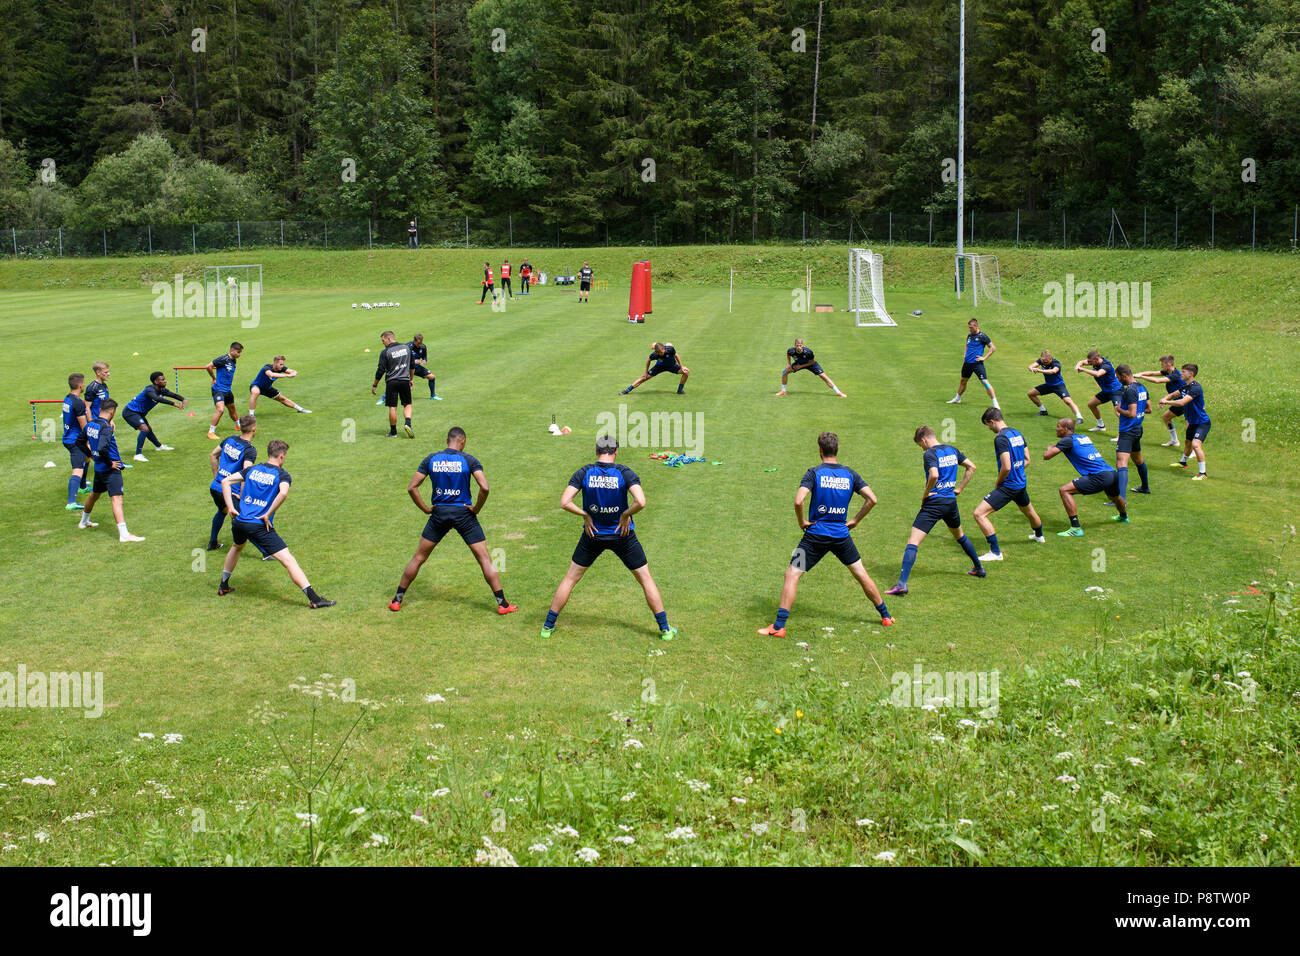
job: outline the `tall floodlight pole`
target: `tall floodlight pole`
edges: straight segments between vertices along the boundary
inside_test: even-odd
[[[962,269],[964,210],[964,129],[965,107],[965,0],[960,1],[959,72],[959,117],[957,171],[957,221],[955,279],[957,296],[960,300],[962,288]]]

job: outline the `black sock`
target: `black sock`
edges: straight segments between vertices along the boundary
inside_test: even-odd
[[[310,584],[302,589],[310,603],[319,603],[321,599],[319,595],[315,592],[313,587]]]
[[[411,419],[410,417],[406,417],[405,416],[404,421],[405,426],[409,427],[411,424]]]
[[[1126,509],[1121,507],[1118,511],[1119,518],[1122,520],[1127,517]]]
[[[436,395],[436,380],[433,376],[428,379],[429,390],[431,396]]]
[[[504,590],[497,590],[493,592],[499,606],[504,607],[508,606],[508,603],[504,596]]]
[[[154,432],[151,430],[148,432],[143,433],[149,442],[150,442],[156,447],[161,447],[161,443],[157,438]]]
[[[394,598],[394,602],[400,603],[403,598],[405,593],[407,589],[403,587],[399,587],[396,591]]]
[[[1042,537],[1042,526],[1041,524],[1032,529],[1035,537]]]
[[[213,518],[211,527],[210,540],[209,544],[214,547],[217,545],[219,532],[223,525],[226,517],[225,512],[217,512]]]
[[[1078,517],[1076,516],[1070,516],[1070,523],[1072,528],[1077,528],[1081,527]]]
[[[390,425],[390,435],[396,435],[396,425],[394,424],[395,425]]]
[[[223,570],[221,577],[221,586],[224,587],[228,586],[231,576],[232,572],[225,571]]]

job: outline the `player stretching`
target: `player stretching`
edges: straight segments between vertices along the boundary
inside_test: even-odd
[[[1054,358],[1049,350],[1043,350],[1037,362],[1030,365],[1027,369],[1032,373],[1038,373],[1044,375],[1044,383],[1028,391],[1027,396],[1037,408],[1039,416],[1046,416],[1050,414],[1040,400],[1040,396],[1050,394],[1058,395],[1075,416],[1076,421],[1081,424],[1084,420],[1077,405],[1071,397],[1063,379],[1060,363]]]
[[[86,465],[89,459],[84,438],[84,433],[89,417],[86,403],[82,397],[85,376],[79,372],[68,375],[69,392],[62,401],[62,418],[63,430],[62,443],[69,452],[72,471],[68,486],[68,498],[65,510],[72,511],[81,510],[83,506],[76,501],[76,496],[85,486]]]
[[[210,492],[216,507],[216,512],[212,520],[209,541],[205,550],[211,551],[219,549],[218,535],[227,515],[225,499],[221,486],[222,480],[233,474],[242,473],[245,466],[256,461],[257,451],[252,442],[257,430],[256,420],[251,412],[239,419],[240,435],[226,438],[210,452],[210,465],[213,477],[210,483]]]
[[[976,469],[976,465],[953,446],[939,443],[931,426],[921,426],[914,432],[914,442],[923,449],[923,467],[927,477],[921,507],[914,520],[904,554],[898,583],[885,595],[907,595],[908,579],[917,557],[919,545],[939,520],[943,520],[959,545],[973,563],[970,575],[983,578],[987,575],[973,544],[963,531],[956,499],[969,482]],[[959,484],[956,477],[959,466],[965,470]]]
[[[638,477],[631,469],[615,462],[619,442],[609,435],[603,435],[596,440],[597,461],[583,466],[572,475],[561,499],[561,509],[583,518],[584,529],[572,556],[570,565],[553,598],[541,634],[543,638],[551,638],[559,614],[565,606],[574,588],[597,558],[607,550],[615,553],[642,586],[647,603],[655,617],[662,639],[671,640],[679,631],[669,625],[662,598],[650,572],[644,551],[636,535],[632,516],[646,507],[646,498]],[[582,506],[578,507],[574,500],[580,490],[582,494]]]
[[[273,362],[262,366],[250,385],[249,415],[255,415],[255,408],[259,397],[265,395],[300,413],[311,414],[311,411],[297,404],[281,394],[275,385],[275,381],[282,378],[294,378],[299,373],[287,367],[285,356],[279,355],[273,358]]]
[[[223,413],[228,412],[232,421],[237,423],[239,418],[232,390],[237,361],[242,353],[243,347],[240,342],[232,342],[227,353],[214,358],[206,367],[212,381],[212,396],[214,411],[207,437],[212,440],[218,440],[216,429],[222,418]]]
[[[1100,389],[1087,404],[1097,423],[1087,431],[1093,432],[1105,431],[1106,427],[1099,410],[1103,403],[1109,403],[1117,409],[1122,389],[1111,362],[1096,350],[1091,350],[1085,359],[1076,364],[1075,371],[1089,375],[1096,379]]]
[[[1015,502],[1029,523],[1031,530],[1030,540],[1045,544],[1041,520],[1031,503],[1027,488],[1026,470],[1028,463],[1025,439],[1021,433],[1007,426],[999,409],[989,408],[983,414],[980,421],[995,434],[994,447],[998,470],[994,489],[988,493],[976,508],[973,515],[989,546],[989,552],[979,557],[981,562],[1004,560],[990,516],[1011,502]]]
[[[490,262],[485,261],[484,266],[484,276],[482,284],[483,288],[479,304],[482,305],[489,293],[493,296],[494,302],[497,297],[495,290],[493,275],[493,271],[490,266]]]
[[[282,468],[289,445],[286,441],[276,439],[268,443],[266,464],[245,464],[243,468],[222,479],[221,486],[226,511],[232,515],[231,527],[234,543],[226,557],[217,594],[223,596],[233,592],[230,580],[245,544],[250,541],[267,557],[273,557],[285,567],[291,579],[304,593],[312,609],[334,606],[337,602],[323,598],[314,590],[298,563],[274,528],[273,521],[275,513],[285,500],[290,489],[292,477]],[[233,485],[242,483],[239,505],[232,500]]]
[[[118,404],[113,399],[106,399],[101,403],[99,416],[89,422],[84,433],[85,445],[83,449],[93,459],[95,471],[93,489],[85,504],[78,528],[93,528],[99,525],[89,519],[102,493],[109,493],[112,515],[117,527],[120,543],[141,542],[146,538],[130,534],[124,516],[124,488],[121,470],[124,466],[118,451],[113,422]]]
[[[500,268],[500,272],[502,288],[502,294],[507,295],[510,299],[514,298],[512,290],[511,279],[511,267],[508,259],[504,259]]]
[[[655,342],[647,360],[645,372],[629,386],[621,391],[620,394],[628,394],[640,385],[657,375],[666,372],[681,375],[676,394],[684,394],[684,388],[691,371],[682,365],[680,357],[672,343],[661,343]]]
[[[1118,473],[1108,465],[1090,437],[1075,435],[1076,424],[1071,418],[1061,418],[1056,425],[1057,442],[1046,449],[1042,458],[1048,460],[1063,452],[1078,472],[1079,477],[1059,488],[1060,497],[1070,522],[1069,529],[1056,533],[1062,537],[1079,537],[1084,535],[1078,516],[1074,495],[1089,495],[1103,492],[1118,507],[1118,513],[1110,517],[1112,521],[1128,523],[1125,500],[1120,493]]]
[[[384,402],[387,406],[390,426],[388,437],[396,437],[397,405],[401,404],[404,416],[404,431],[408,438],[413,438],[411,385],[412,363],[411,345],[404,343],[396,343],[394,332],[386,331],[380,335],[384,348],[380,354],[371,390],[372,395],[381,379],[385,380],[386,389]]]
[[[520,267],[521,287],[521,296],[530,294],[530,286],[532,275],[532,266],[526,257],[521,263]]]
[[[997,351],[996,347],[985,333],[980,331],[978,320],[972,318],[968,323],[968,334],[966,339],[964,359],[957,392],[953,399],[948,400],[948,404],[960,404],[970,376],[975,374],[987,391],[992,407],[1000,407],[993,388],[989,382],[983,363]]]
[[[127,424],[138,431],[135,461],[148,462],[142,452],[146,438],[159,450],[174,450],[171,446],[160,443],[147,418],[154,407],[160,404],[167,404],[180,409],[187,407],[188,401],[178,394],[170,391],[165,387],[166,378],[164,372],[156,371],[150,375],[150,384],[129,402],[123,412],[123,417]]]
[[[1165,384],[1166,395],[1181,391],[1183,381],[1173,355],[1160,356],[1160,371],[1144,371],[1136,373],[1137,378],[1155,384]],[[1173,420],[1184,415],[1184,409],[1180,406],[1168,405],[1162,414],[1162,421],[1170,436],[1168,441],[1162,443],[1161,447],[1177,447],[1181,444]]]
[[[1117,472],[1119,479],[1119,495],[1127,500],[1129,471],[1128,466],[1130,458],[1136,466],[1142,483],[1135,493],[1150,494],[1147,468],[1141,452],[1141,440],[1143,432],[1143,417],[1152,411],[1146,387],[1135,381],[1135,377],[1129,365],[1122,364],[1116,367],[1116,373],[1123,387],[1117,410],[1119,418],[1119,432],[1117,442]]]
[[[780,389],[776,396],[781,397],[786,396],[786,388],[789,374],[802,370],[807,369],[824,381],[837,397],[848,397],[840,391],[815,359],[813,351],[804,345],[802,338],[796,338],[794,346],[786,351],[788,361],[787,365],[783,370]]]
[[[422,334],[417,333],[409,344],[412,358],[412,383],[415,376],[427,380],[431,400],[442,400],[442,397],[436,394],[436,382],[434,373],[427,366],[427,360],[428,350]]]
[[[589,302],[589,297],[593,273],[593,271],[585,260],[578,274],[579,284],[578,302]]]
[[[859,552],[851,537],[851,532],[878,502],[875,495],[857,472],[837,462],[838,438],[835,433],[827,432],[817,438],[822,463],[806,471],[793,501],[797,523],[804,533],[785,571],[779,607],[773,624],[757,631],[758,635],[785,637],[787,620],[796,597],[800,577],[815,566],[827,552],[833,553],[848,569],[881,616],[883,627],[895,624],[876,585],[865,569]],[[855,516],[848,518],[849,507],[855,494],[863,496],[864,504]],[[811,495],[809,510],[812,520],[804,518],[804,505]]]
[[[489,496],[489,487],[481,463],[473,456],[465,453],[466,432],[458,427],[452,427],[447,434],[447,447],[442,451],[429,454],[419,465],[408,486],[408,493],[418,508],[429,517],[414,554],[404,569],[395,595],[388,606],[391,611],[400,611],[406,592],[435,547],[450,530],[456,530],[477,560],[496,601],[498,615],[515,612],[518,608],[506,600],[499,574],[489,554],[483,530],[477,518]],[[425,505],[419,489],[427,476],[433,481],[430,503]],[[478,485],[477,499],[471,504],[470,478]]]
[[[1206,479],[1206,461],[1203,444],[1210,430],[1211,420],[1205,410],[1203,388],[1196,379],[1199,370],[1196,364],[1188,363],[1181,367],[1182,386],[1178,392],[1168,394],[1161,399],[1159,404],[1182,408],[1187,422],[1186,441],[1180,461],[1171,466],[1185,468],[1189,457],[1194,454],[1198,463],[1198,473],[1192,480],[1197,481]]]

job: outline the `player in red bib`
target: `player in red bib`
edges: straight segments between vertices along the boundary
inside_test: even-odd
[[[484,266],[484,270],[483,289],[480,300],[480,305],[484,303],[486,296],[491,293],[495,301],[496,295],[494,285],[493,271],[490,266],[489,262],[485,261]]]
[[[502,288],[502,293],[508,295],[509,298],[513,299],[513,295],[511,283],[511,267],[508,259],[502,261],[503,262],[500,268],[500,272]]]
[[[522,261],[520,268],[521,286],[521,295],[527,295],[531,293],[529,291],[532,274],[532,269],[531,265],[527,259]]]

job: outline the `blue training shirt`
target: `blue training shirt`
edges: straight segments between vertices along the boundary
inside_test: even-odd
[[[1098,380],[1099,390],[1109,392],[1116,392],[1121,390],[1121,385],[1111,362],[1103,356],[1101,359],[1101,365],[1096,368],[1106,373]]]
[[[990,339],[983,331],[968,335],[966,340],[964,361],[968,363],[976,362],[984,352],[986,347],[992,343]]]
[[[1149,397],[1147,390],[1140,382],[1135,382],[1125,387],[1119,403],[1122,409],[1136,404],[1137,417],[1131,418],[1123,415],[1119,416],[1119,433],[1141,432],[1143,419]]]
[[[473,473],[484,470],[481,464],[474,456],[448,448],[429,455],[419,464],[418,471],[432,479],[433,485],[430,506],[449,505],[461,505],[469,507],[473,505],[470,483]]]
[[[929,497],[955,499],[956,477],[960,462],[966,457],[952,445],[940,444],[926,450],[923,457],[923,469],[928,481],[929,471],[937,467],[939,474],[938,480]]]
[[[98,416],[102,402],[110,397],[108,385],[95,379],[87,385],[84,396],[90,408],[88,420]]]
[[[268,389],[274,389],[276,380],[269,377],[266,373],[270,371],[274,371],[273,364],[269,363],[262,366],[252,382],[250,384],[250,389],[255,386],[261,391],[265,391]]]
[[[1210,418],[1205,410],[1203,390],[1199,382],[1194,380],[1185,384],[1180,390],[1184,397],[1191,396],[1193,400],[1183,407],[1186,421],[1190,424],[1210,424]]]
[[[846,525],[849,510],[854,494],[868,485],[855,470],[840,464],[824,462],[805,471],[800,486],[811,491],[808,512],[809,519],[812,523],[805,532],[832,538],[846,538],[850,533]]]
[[[1074,466],[1081,476],[1101,473],[1113,469],[1104,459],[1099,449],[1095,447],[1090,437],[1071,434],[1059,440],[1056,445],[1066,456]]]
[[[1048,386],[1058,386],[1064,384],[1059,361],[1053,359],[1051,364],[1046,368],[1053,368],[1053,371],[1043,371],[1044,380],[1044,384]],[[1044,366],[1039,362],[1040,370]]]
[[[212,386],[213,391],[222,393],[231,391],[235,374],[237,359],[226,353],[211,360],[215,370],[215,379]]]
[[[279,467],[264,463],[247,465],[243,471],[243,480],[238,509],[238,520],[247,523],[259,523],[268,513],[275,499],[279,495],[280,483],[291,483],[291,475]]]
[[[581,467],[570,477],[569,486],[582,490],[582,509],[591,517],[596,535],[614,535],[618,533],[619,516],[628,508],[628,494],[630,487],[641,484],[636,473],[626,466],[616,462],[607,463],[595,462]],[[629,521],[629,530],[635,531],[635,522]]]
[[[106,419],[97,418],[87,424],[86,436],[94,461],[94,468],[97,473],[112,471],[112,462],[121,460],[115,438],[115,430],[113,424]]]
[[[85,403],[80,396],[69,393],[62,402],[62,414],[63,432],[62,443],[66,446],[74,446],[82,434],[82,429],[77,420],[79,416],[87,416],[87,411]]]
[[[239,436],[230,436],[223,440],[220,446],[220,456],[216,475],[209,487],[214,491],[220,492],[222,480],[230,475],[243,470],[246,465],[254,463],[257,457],[256,446]],[[238,492],[239,482],[232,484],[232,491]]]
[[[999,472],[1001,467],[1000,458],[1003,452],[1009,453],[1011,468],[1007,477],[1000,486],[1009,491],[1024,489],[1028,483],[1025,472],[1026,452],[1026,444],[1023,435],[1013,428],[1006,427],[997,433],[994,440],[995,458]]]

